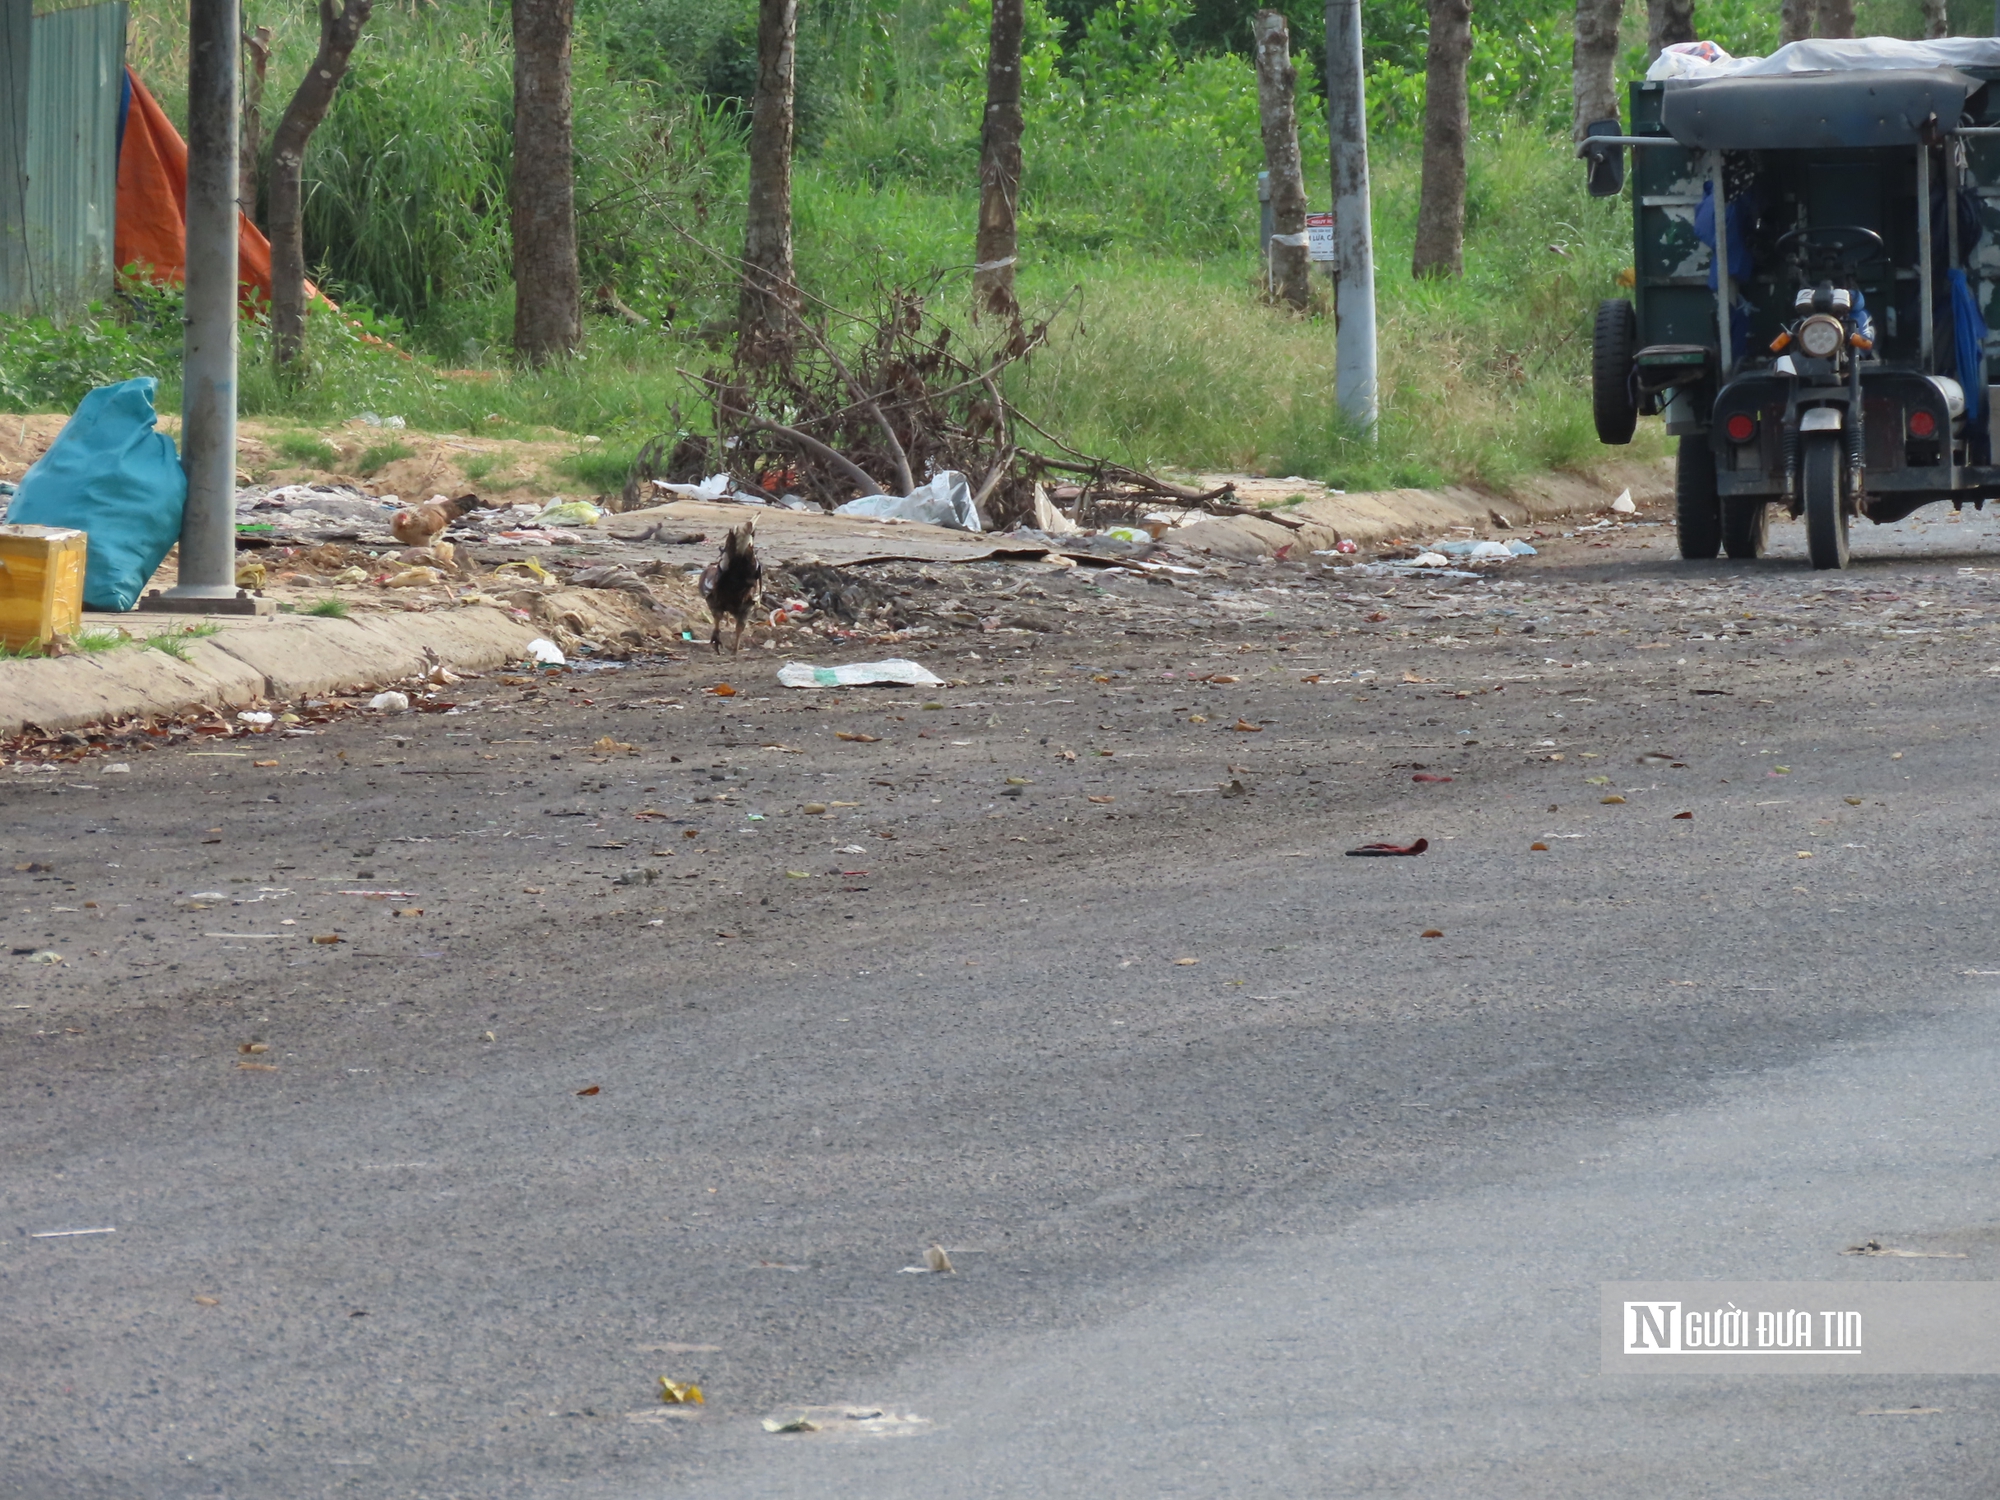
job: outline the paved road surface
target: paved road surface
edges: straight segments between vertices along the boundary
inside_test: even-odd
[[[1609,1380],[1595,1374],[1597,1281],[1632,1277],[1995,1278],[1992,1073],[1999,938],[1989,912],[2000,536],[1974,517],[1861,537],[1862,566],[1831,582],[1786,563],[1680,571],[1659,527],[1572,539],[1497,584],[1240,572],[1173,595],[1140,581],[1043,579],[1084,628],[1071,636],[971,633],[917,652],[961,683],[927,701],[886,691],[779,696],[765,656],[461,688],[467,713],[324,723],[310,738],[192,741],[0,776],[13,867],[0,872],[8,985],[0,1030],[0,1493],[27,1497],[972,1494],[1989,1495],[1998,1472],[1990,1379]],[[760,1419],[848,1405],[929,1419],[916,1435],[765,1434]],[[1838,1251],[1863,1238],[1965,1251],[1966,1260],[1859,1261]],[[654,1403],[658,1375],[701,1381],[709,1406],[681,1417]],[[1344,859],[1361,840],[1420,837],[1420,859]],[[933,1239],[951,1248],[955,1275],[905,1274]],[[1017,588],[1021,572],[966,572],[964,590]]]

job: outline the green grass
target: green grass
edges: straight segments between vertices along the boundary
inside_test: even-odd
[[[79,631],[72,639],[72,643],[78,650],[88,654],[97,654],[118,649],[133,644],[133,636],[120,628],[93,627]]]
[[[598,493],[616,492],[622,488],[637,457],[637,444],[602,444],[583,448],[559,460],[555,466],[562,475],[575,479]]]
[[[145,648],[152,649],[184,662],[191,660],[191,654],[186,639],[177,634],[160,634],[145,638],[143,644]]]
[[[364,477],[371,477],[391,463],[415,456],[416,450],[404,442],[393,440],[373,445],[364,450],[357,462],[357,472]]]
[[[321,469],[331,469],[340,463],[340,456],[337,450],[323,438],[311,433],[296,432],[280,435],[273,445],[281,456],[303,466]]]
[[[327,597],[316,601],[296,612],[315,617],[345,619],[350,617],[351,611],[346,601],[336,597]]]

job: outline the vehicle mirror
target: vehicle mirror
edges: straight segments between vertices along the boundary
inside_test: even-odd
[[[1620,146],[1594,143],[1589,137],[1616,136],[1621,133],[1619,120],[1613,119],[1590,123],[1586,128],[1586,138],[1578,151],[1587,164],[1587,192],[1594,197],[1615,197],[1621,193],[1625,178],[1624,148]]]

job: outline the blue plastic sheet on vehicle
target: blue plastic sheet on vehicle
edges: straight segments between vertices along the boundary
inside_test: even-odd
[[[172,438],[155,430],[154,379],[141,377],[97,389],[86,395],[47,452],[24,476],[6,512],[7,522],[83,529],[88,536],[84,602],[90,610],[130,611],[144,587],[180,535],[187,483]]]
[[[1987,395],[1984,351],[1988,330],[1964,270],[1954,267],[1949,273],[1953,332],[1958,379],[1964,391],[1968,438],[1974,461],[1988,461]]]

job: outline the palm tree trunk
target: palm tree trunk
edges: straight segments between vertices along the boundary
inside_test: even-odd
[[[275,363],[281,371],[295,365],[303,350],[305,315],[305,271],[302,226],[302,162],[309,139],[330,108],[333,96],[372,9],[372,0],[343,0],[341,11],[335,12],[331,0],[319,0],[320,42],[315,59],[291,100],[274,135],[269,190],[273,346]]]
[[[1417,279],[1461,275],[1466,186],[1466,157],[1469,129],[1467,70],[1470,48],[1470,0],[1430,0],[1421,194],[1411,268]]]
[[[974,317],[985,311],[1018,326],[1019,311],[1014,292],[1024,122],[1021,95],[1021,56],[1025,18],[1023,0],[994,0],[990,33],[987,86],[980,169],[980,202],[973,283]]]
[[[799,305],[792,254],[791,217],[791,165],[794,131],[794,83],[797,0],[759,0],[758,71],[749,148],[750,173],[739,313],[738,360],[755,366],[776,359],[790,346]]]
[[[1694,0],[1648,0],[1648,62],[1654,61],[1667,46],[1698,40],[1693,24]]]
[[[1574,25],[1573,105],[1573,135],[1580,143],[1589,125],[1620,118],[1615,80],[1615,70],[1622,0],[1577,0]]]
[[[514,135],[510,203],[516,300],[514,342],[519,355],[535,367],[575,352],[581,342],[580,290],[575,213],[571,83],[573,0],[513,0],[514,76]]]
[[[1308,304],[1310,288],[1310,259],[1304,239],[1306,203],[1294,105],[1297,73],[1290,56],[1288,21],[1282,11],[1258,10],[1252,23],[1265,163],[1270,185],[1274,237],[1268,251],[1267,273],[1271,292],[1295,309],[1304,310]]]

